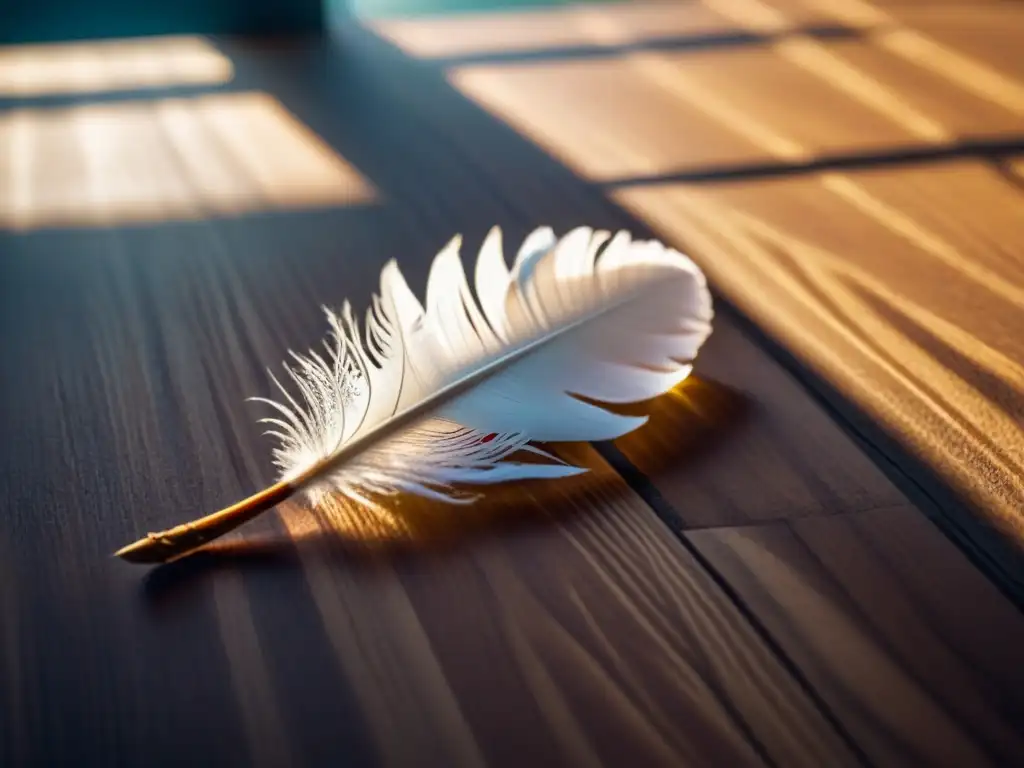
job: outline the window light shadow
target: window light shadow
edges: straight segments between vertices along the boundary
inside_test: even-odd
[[[18,230],[57,226],[114,226],[120,224],[203,218],[259,211],[366,204],[376,197],[369,182],[325,142],[268,94],[257,92],[211,94],[195,97],[84,105],[58,109],[20,109],[0,115],[0,228]]]
[[[437,59],[528,50],[540,51],[594,43],[593,28],[595,23],[613,23],[622,35],[632,41],[657,37],[720,34],[735,30],[735,26],[700,3],[674,4],[638,2],[634,3],[600,3],[593,6],[575,4],[544,8],[529,8],[512,11],[464,13],[452,16],[401,16],[373,19],[368,24],[375,32],[410,56],[427,59]]]
[[[176,36],[50,44],[31,44],[0,47],[0,98],[47,96],[105,92],[193,85],[217,85],[229,82],[234,78],[234,68],[231,61],[208,41],[200,37]]]
[[[660,1],[565,3],[547,7],[534,5],[520,8],[477,8],[454,14],[427,14],[435,2],[420,2],[421,12],[391,12],[384,0],[364,0],[356,3],[356,9],[375,33],[412,57],[430,60],[495,57],[504,54],[558,55],[560,51],[598,45],[608,48],[670,42],[680,46],[705,44],[716,41],[755,43],[763,36],[796,32],[834,33],[844,30],[852,34],[858,30],[848,25],[838,28],[836,18],[824,11],[798,9],[771,25],[742,25],[715,10],[708,3]],[[406,5],[418,5],[412,0],[406,0]]]

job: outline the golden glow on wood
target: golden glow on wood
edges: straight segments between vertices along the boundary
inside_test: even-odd
[[[632,42],[685,36],[722,35],[735,31],[735,25],[707,7],[706,3],[666,3],[658,1],[642,0],[641,2],[603,3],[598,6],[573,5],[502,12],[463,13],[441,16],[376,19],[372,21],[371,28],[407,53],[418,58],[436,58],[527,51],[541,51],[558,48],[593,45],[593,24],[611,24]]]
[[[0,229],[26,230],[49,226],[115,226],[121,224],[197,219],[250,212],[364,204],[375,199],[374,189],[365,178],[273,97],[257,91],[181,98],[88,105],[57,109],[16,109],[0,115],[0,189]]]
[[[780,167],[835,157],[897,159],[905,149],[926,150],[980,137],[1013,140],[1024,111],[1024,81],[1002,65],[1019,16],[1004,9],[914,10],[895,17],[858,0],[814,0],[803,7],[868,31],[864,36],[842,40],[811,39],[798,33],[804,12],[756,0],[709,0],[703,4],[744,32],[774,34],[764,45],[681,51],[609,50],[608,56],[543,58],[543,44],[529,61],[456,62],[447,74],[459,90],[586,179],[630,184],[612,192],[614,200],[696,258],[722,293],[912,449],[982,513],[976,536],[990,542],[989,526],[1007,536],[1014,547],[1024,546],[1024,481],[1014,395],[1022,390],[1018,326],[1024,291],[1019,270],[1020,192],[1005,176],[980,162],[964,160],[851,172],[798,173],[779,179],[643,185],[644,179],[730,168]],[[578,26],[581,45],[623,46],[630,36],[609,16]],[[404,21],[405,50],[426,47]],[[1003,170],[1024,178],[1024,161],[1009,159]]]
[[[1015,260],[990,249],[989,241],[1013,242],[1020,204],[1018,193],[994,171],[974,162],[957,162],[919,169],[816,177],[745,185],[743,189],[674,185],[618,191],[615,199],[669,236],[685,237],[727,296],[828,378],[835,387],[904,439],[985,514],[986,520],[1018,547],[1024,542],[1024,521],[1019,513],[1024,497],[1024,463],[1011,447],[1020,427],[1009,410],[993,396],[1002,390],[1019,392],[1024,385],[1017,338],[1004,332],[1019,315],[1024,296]],[[965,361],[955,367],[935,355],[936,347]],[[968,195],[974,202],[970,213],[958,210],[958,202]],[[833,221],[831,232],[815,229],[814,221]]]
[[[214,85],[229,82],[234,78],[234,68],[230,60],[207,41],[199,37],[156,37],[149,38],[38,45],[0,46],[0,97],[31,97],[49,95],[93,93],[189,85]]]

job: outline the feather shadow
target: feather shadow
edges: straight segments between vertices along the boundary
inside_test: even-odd
[[[732,437],[755,417],[754,402],[735,387],[695,374],[661,396],[640,404],[624,406],[619,410],[628,415],[643,414],[649,416],[649,423],[611,443],[618,451],[630,458],[631,463],[648,476],[674,471],[684,464],[691,466],[714,460],[719,450],[726,450]]]
[[[185,558],[155,567],[142,582],[143,596],[157,608],[167,605],[194,584],[226,571],[261,572],[302,569],[313,561],[351,570],[416,559],[444,557],[464,552],[493,538],[541,531],[553,525],[564,524],[593,508],[594,498],[610,499],[633,492],[589,444],[573,443],[546,447],[563,459],[590,468],[588,473],[556,481],[526,480],[490,487],[472,507],[456,507],[411,494],[371,499],[371,505],[359,505],[339,495],[327,499],[313,509],[291,501],[279,506],[280,534],[217,542]],[[743,394],[719,382],[693,376],[661,397],[642,403],[615,407],[626,413],[651,415],[649,423],[619,441],[632,455],[643,456],[644,473],[701,461],[723,447],[731,433],[749,416],[749,403]]]

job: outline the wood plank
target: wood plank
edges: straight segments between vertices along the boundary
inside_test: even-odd
[[[1024,31],[1024,11],[1018,3],[946,4],[887,9],[901,23],[956,52],[967,56],[1020,83],[1024,83],[1024,54],[1019,43]]]
[[[861,513],[691,533],[687,535],[755,612],[842,719],[873,764],[891,766],[1017,765],[1024,757],[1024,677],[1018,660],[1024,636],[1024,617],[932,526],[913,509],[897,507]]]
[[[634,410],[651,416],[649,424],[614,442],[616,446],[672,506],[684,528],[711,527],[861,510],[903,503],[905,498],[816,404],[804,395],[801,386],[735,328],[726,323],[716,328],[703,353],[697,358],[694,377],[673,393]]]
[[[770,48],[747,48],[735,50],[632,54],[600,60],[469,66],[457,68],[449,75],[458,88],[585,177],[596,181],[652,176],[707,167],[762,163],[777,159],[800,163],[833,153],[880,151],[920,144],[919,134],[839,91],[799,63],[785,59]],[[944,135],[929,123],[928,136]]]
[[[386,15],[382,18],[368,8],[369,27],[413,58],[442,59],[522,52],[550,52],[594,44],[592,27],[599,23],[615,25],[627,43],[680,40],[696,37],[724,35],[738,31],[736,24],[702,3],[668,3],[661,1],[641,0],[637,2],[611,2],[588,5],[557,5],[550,7],[415,17]],[[794,25],[809,19],[793,19]]]
[[[635,2],[606,2],[503,9],[449,14],[401,15],[382,13],[371,6],[365,10],[369,27],[410,56],[429,59],[456,59],[475,56],[547,53],[557,55],[563,51],[591,46],[638,45],[655,43],[682,45],[727,38],[745,30],[729,12],[727,1],[677,3],[664,0],[639,0]],[[789,4],[783,25],[761,25],[758,31],[775,33],[837,26],[835,17],[826,10],[809,7],[796,1]],[[600,41],[601,32],[611,30],[615,36],[615,42]],[[765,5],[761,13],[774,19],[775,13]],[[759,18],[757,14],[747,13],[745,19]]]
[[[897,94],[899,99],[938,125],[951,136],[961,139],[1005,137],[1021,140],[1022,124],[1020,115],[1001,104],[993,102],[948,80],[940,73],[917,64],[886,49],[877,37],[858,41],[838,41],[826,43],[827,50],[893,93]]]
[[[670,98],[658,84],[639,77],[629,64],[617,57],[612,59],[463,67],[453,72],[451,78],[459,89],[587,179],[600,180],[655,175],[682,168],[714,164],[762,162],[769,154],[740,132],[723,131],[713,118],[703,113],[699,98]],[[685,131],[686,141],[680,141],[680,129]],[[680,78],[679,85],[693,82]]]
[[[613,51],[636,41],[637,31],[615,25],[614,15],[600,7],[588,12],[588,22],[552,26],[557,30],[570,29],[593,46],[608,46],[608,55],[565,59],[555,49],[547,59],[541,45],[526,59],[451,66],[448,76],[457,87],[586,178],[604,181],[746,165],[755,167],[772,161],[802,164],[824,157],[890,155],[949,146],[966,139],[1018,139],[1024,92],[1015,81],[974,56],[957,51],[873,7],[851,0],[812,3],[815,8],[855,27],[860,21],[890,25],[866,32],[863,39],[821,41],[799,31],[792,8],[768,6],[758,0],[708,0],[709,9],[742,32],[783,36],[765,39],[761,44],[688,51]]]
[[[1018,5],[1005,3],[939,4],[917,5],[887,4],[883,7],[858,0],[807,0],[830,10],[848,23],[859,21],[873,27],[871,38],[880,46],[920,68],[937,74],[964,90],[1005,108],[1019,116],[1024,113],[1024,60],[1019,53],[1017,42],[1024,18]],[[743,4],[756,0],[736,0]]]
[[[811,174],[800,180],[695,186],[662,184],[618,189],[611,197],[698,257],[723,293],[817,374],[819,388],[882,454],[891,453],[909,487],[923,496],[976,557],[989,563],[1005,586],[1024,598],[1024,487],[1021,482],[1019,350],[1012,337],[1019,308],[1019,189],[980,164],[945,163],[911,169]],[[972,103],[997,135],[1009,137],[1024,109],[1024,92],[1012,74],[899,25],[863,43],[787,40],[762,48],[707,52],[631,54],[599,61],[524,63],[458,68],[449,76],[460,89],[588,179],[640,183],[745,163],[798,167],[823,156],[896,166],[907,151],[947,148],[982,131],[970,116]],[[855,0],[830,0],[817,5],[847,19],[875,16],[896,23],[884,12]],[[716,10],[738,21],[761,6],[754,0],[740,0]],[[782,25],[787,17],[781,10],[771,23]]]
[[[609,468],[588,450],[578,448],[565,455],[594,469],[582,482],[497,489],[470,517],[409,499],[367,523],[365,511],[345,506],[326,511],[322,525],[351,539],[363,530],[371,556],[366,578],[330,566],[338,560],[311,545],[306,565],[324,615],[358,612],[358,622],[326,627],[339,646],[341,666],[367,683],[366,693],[383,719],[370,725],[395,763],[408,765],[413,755],[431,754],[446,764],[474,762],[458,757],[458,730],[487,765],[620,763],[629,759],[652,765],[696,763],[760,764],[759,752],[774,763],[856,762],[774,658],[764,652],[735,608],[722,597],[702,569]],[[370,646],[408,671],[399,687],[391,671],[357,650]],[[440,694],[447,691],[462,723],[457,730],[444,722]],[[284,518],[300,538],[310,532],[300,519]],[[388,737],[398,729],[410,736],[399,745]],[[380,555],[391,549],[404,553],[399,559]],[[785,713],[768,716],[776,705]]]
[[[0,99],[109,92],[189,85],[216,85],[230,81],[234,73],[230,60],[205,39],[190,36],[126,40],[113,40],[45,45],[21,45],[0,47]]]
[[[972,504],[978,523],[948,502],[966,543],[991,551],[1007,584],[1021,584],[1021,568],[1015,552],[1024,535],[1020,418],[1022,411],[1019,338],[1010,330],[1018,324],[1021,299],[1019,225],[1024,209],[1020,190],[995,171],[979,163],[961,162],[915,168],[708,186],[668,186],[622,191],[616,197],[691,247],[725,293],[804,361],[870,414]]]
[[[10,229],[154,222],[260,211],[369,203],[374,199],[374,190],[359,173],[284,109],[280,102],[264,93],[251,91],[168,99],[156,98],[109,104],[88,104],[65,108],[14,109],[0,116],[0,180],[0,228]]]
[[[118,312],[92,314],[91,305],[141,307],[139,296],[119,293],[131,261],[99,286],[87,276],[110,259],[120,243],[106,232],[87,239],[54,232],[42,239],[4,237],[2,347],[15,363],[0,383],[0,422],[21,448],[4,452],[0,464],[5,572],[15,599],[3,616],[8,661],[0,677],[11,682],[15,706],[5,707],[0,726],[0,762],[6,764],[80,762],[123,763],[137,760],[146,743],[160,747],[146,758],[151,765],[173,765],[194,754],[200,763],[233,762],[248,749],[244,721],[231,679],[233,663],[227,653],[231,635],[244,638],[244,624],[229,628],[229,637],[222,637],[217,624],[217,603],[233,586],[208,582],[195,586],[182,610],[145,601],[138,576],[113,567],[108,555],[127,516],[152,508],[192,506],[168,467],[190,463],[195,448],[183,440],[181,426],[187,416],[166,410],[163,424],[139,414],[167,396],[153,347],[134,357],[125,339],[146,339],[146,326],[117,323]],[[238,655],[233,668],[258,681],[262,673],[252,658]],[[160,717],[149,715],[158,699]],[[212,716],[196,719],[197,707]]]

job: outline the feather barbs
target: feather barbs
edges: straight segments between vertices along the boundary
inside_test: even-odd
[[[274,376],[283,401],[255,398],[277,411],[263,420],[278,443],[272,455],[284,481],[307,475],[341,448],[426,397],[508,351],[550,335],[552,339],[481,384],[446,403],[411,428],[391,436],[307,484],[303,488],[314,503],[325,493],[338,492],[360,503],[368,494],[385,495],[401,491],[455,503],[473,500],[464,487],[521,479],[566,477],[586,470],[566,463],[532,443],[612,439],[640,427],[647,419],[614,413],[597,405],[643,401],[671,389],[690,374],[692,361],[710,333],[713,313],[704,275],[690,259],[660,243],[633,240],[628,233],[576,228],[558,240],[550,227],[537,228],[525,238],[510,269],[505,262],[499,227],[486,236],[473,269],[475,296],[460,258],[461,237],[454,237],[436,256],[429,271],[424,304],[411,292],[396,262],[387,263],[361,329],[347,301],[339,312],[324,308],[331,329],[322,351],[294,354],[284,368],[298,393],[294,395]],[[530,451],[532,461],[515,461],[515,454]]]

